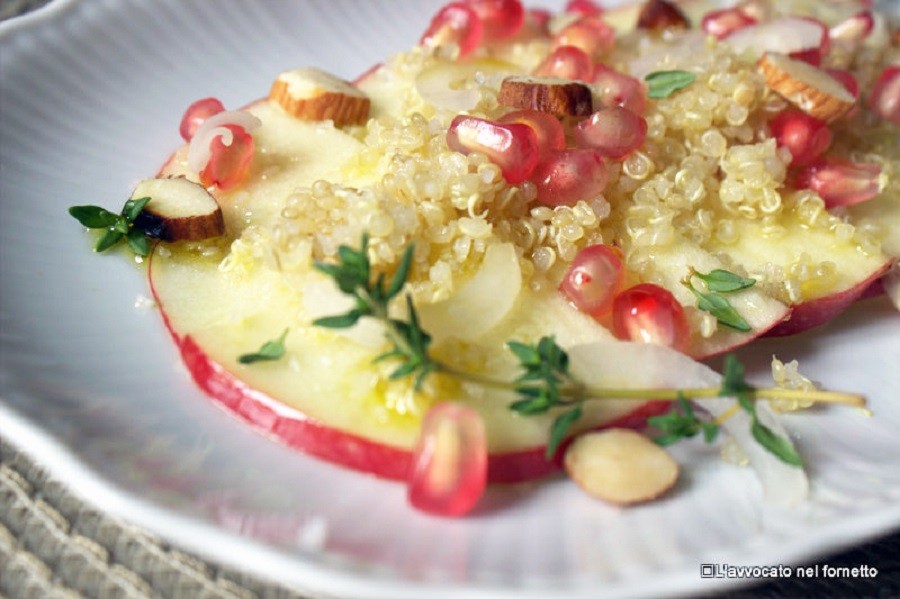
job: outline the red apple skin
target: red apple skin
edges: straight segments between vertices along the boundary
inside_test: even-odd
[[[821,325],[834,318],[844,311],[857,300],[862,298],[870,289],[875,289],[880,279],[891,266],[889,261],[865,279],[845,290],[793,306],[790,317],[766,332],[765,336],[772,337],[793,335]]]
[[[335,429],[295,409],[290,408],[248,385],[206,354],[190,335],[181,335],[173,326],[166,312],[165,305],[153,284],[153,253],[150,260],[149,277],[151,291],[160,311],[165,326],[174,341],[184,363],[197,386],[214,401],[261,432],[291,447],[333,463],[388,479],[406,481],[412,463],[412,450],[380,443],[346,431]],[[565,446],[556,454],[558,459],[546,460],[544,445],[519,451],[489,455],[488,460],[488,481],[492,483],[517,483],[544,477],[561,470],[561,457]],[[670,406],[668,401],[651,401],[598,428],[621,427],[642,428],[649,417],[664,413]]]
[[[332,428],[296,410],[291,409],[247,385],[209,357],[191,336],[178,337],[167,322],[167,326],[195,383],[215,401],[246,422],[288,446],[333,463],[392,480],[406,480],[412,463],[412,451],[376,442],[350,433]],[[561,469],[559,460],[547,460],[544,455],[546,449],[542,446],[517,452],[490,455],[488,459],[488,480],[492,483],[517,483],[547,476]],[[644,426],[648,417],[664,413],[669,407],[669,402],[649,402],[629,413],[599,428],[619,427],[640,428]],[[557,455],[564,454],[564,446]]]

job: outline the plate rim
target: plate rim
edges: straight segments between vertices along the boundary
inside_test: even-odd
[[[371,578],[357,568],[340,570],[319,561],[304,559],[298,554],[289,555],[252,538],[176,513],[172,510],[146,501],[95,472],[68,447],[42,428],[39,423],[19,413],[0,397],[0,430],[23,453],[34,458],[45,471],[65,484],[79,498],[121,519],[138,524],[199,554],[209,556],[222,563],[257,573],[267,579],[302,590],[331,593],[359,597],[377,597],[389,593],[393,598],[420,597],[423,592],[436,590],[434,585],[417,581],[390,581],[381,577]],[[792,538],[783,554],[790,564],[795,564],[900,530],[900,504],[891,509],[883,508],[874,513],[860,513],[828,527],[830,542],[814,547]],[[632,579],[626,586],[610,586],[608,596],[642,596],[661,592],[681,594],[719,592],[760,581],[729,579],[700,579],[695,571],[692,576],[686,568],[674,570],[636,587]],[[63,17],[69,10],[87,0],[52,0],[49,3],[25,15],[0,23],[0,43],[4,44],[13,36]],[[577,590],[555,589],[507,589],[477,585],[440,586],[441,595],[470,598],[527,597],[572,597]],[[311,580],[322,583],[321,588],[308,588]],[[120,10],[127,10],[130,5],[122,4]]]

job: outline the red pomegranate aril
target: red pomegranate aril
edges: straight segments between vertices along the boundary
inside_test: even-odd
[[[420,45],[443,45],[454,42],[459,48],[459,55],[463,57],[469,55],[481,44],[483,37],[483,24],[475,10],[465,2],[452,2],[439,10],[432,20],[428,28],[420,39]]]
[[[633,112],[640,115],[644,113],[646,106],[646,92],[644,83],[637,79],[606,65],[600,64],[596,66],[593,78],[593,82],[597,100],[602,107],[621,106],[627,108]]]
[[[582,200],[591,200],[602,193],[608,181],[608,172],[601,155],[594,149],[565,149],[552,152],[541,160],[535,168],[530,179],[537,189],[537,202],[552,207],[564,205],[571,206]]]
[[[594,59],[612,50],[615,43],[615,30],[599,16],[588,15],[581,17],[558,32],[554,39],[554,47],[567,46],[574,46],[579,48]]]
[[[881,190],[881,166],[875,163],[855,163],[843,161],[829,161],[808,166],[795,174],[794,183],[798,189],[807,188],[819,194],[828,209],[840,206],[849,206],[874,198]]]
[[[525,10],[520,0],[468,0],[468,4],[472,7],[482,22],[484,39],[489,41],[502,39],[511,37],[517,34],[523,27],[525,15]]]
[[[441,516],[461,516],[470,511],[484,494],[487,480],[487,444],[484,424],[479,414],[472,408],[453,403],[440,403],[430,408],[423,420],[420,436],[414,450],[412,468],[408,483],[408,500],[413,507],[422,511]]]
[[[564,12],[585,15],[597,16],[603,13],[603,8],[593,0],[569,0],[565,6]]]
[[[895,124],[900,126],[900,66],[889,66],[882,73],[876,82],[868,99],[868,105],[875,114]]]
[[[818,48],[810,48],[804,50],[793,52],[789,54],[791,58],[805,62],[813,66],[819,67],[822,61],[823,55],[822,51]]]
[[[598,244],[586,247],[576,254],[559,288],[560,292],[579,310],[595,318],[599,318],[611,310],[614,298],[624,284],[625,269],[619,251],[607,245]]]
[[[701,27],[705,33],[715,36],[718,39],[723,39],[735,31],[757,23],[757,20],[738,8],[731,8],[711,11],[704,16],[701,21]]]
[[[573,129],[573,135],[577,145],[584,148],[595,148],[602,156],[615,160],[620,160],[641,146],[645,139],[648,127],[644,118],[623,107],[615,106],[601,109],[578,123]]]
[[[206,166],[199,174],[201,183],[206,187],[215,186],[224,191],[228,191],[242,182],[249,172],[255,148],[254,138],[242,126],[231,124],[223,125],[232,135],[219,135],[212,139],[210,146],[210,157]]]
[[[550,151],[565,149],[566,143],[565,130],[557,117],[547,112],[526,109],[508,113],[500,118],[498,122],[504,124],[522,124],[531,127],[534,131],[540,156],[546,156]]]
[[[818,160],[831,144],[832,135],[826,123],[799,110],[791,109],[786,109],[775,116],[770,123],[771,132],[779,147],[785,147],[791,152],[793,165],[800,166],[808,165]]]
[[[526,10],[525,19],[525,28],[534,35],[539,36],[549,36],[549,24],[552,17],[551,11],[546,9],[531,8]]]
[[[858,42],[863,40],[868,37],[874,27],[874,19],[871,10],[864,10],[836,24],[829,29],[829,36],[831,40],[837,40],[851,42]]]
[[[190,141],[196,131],[206,119],[225,110],[223,105],[218,99],[210,97],[199,100],[191,104],[185,112],[181,121],[179,130],[182,137],[185,141]]]
[[[573,46],[559,46],[552,51],[534,71],[534,75],[549,77],[553,77],[590,82],[593,76],[594,66],[591,57],[580,48]]]
[[[506,181],[511,184],[521,183],[531,175],[539,159],[539,149],[537,135],[530,125],[514,123],[506,124],[465,115],[455,117],[448,129],[446,140],[450,149],[465,154],[477,151],[485,154],[495,164],[499,166]]]
[[[620,339],[666,346],[683,352],[687,347],[690,333],[688,323],[682,307],[669,291],[655,284],[643,283],[627,289],[616,296],[613,303],[613,331],[616,337]]]

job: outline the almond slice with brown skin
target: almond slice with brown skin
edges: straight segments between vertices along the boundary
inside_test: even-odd
[[[593,104],[591,88],[581,83],[562,78],[527,76],[514,76],[503,79],[497,101],[502,105],[515,108],[536,110],[553,114],[557,116],[587,116],[593,112]]]
[[[368,97],[350,83],[326,72],[312,67],[306,67],[283,72],[278,75],[271,88],[269,98],[277,103],[286,111],[298,119],[312,121],[332,120],[336,126],[364,124],[368,118],[371,104]]]
[[[564,464],[566,472],[583,490],[592,496],[619,505],[629,505],[649,501],[660,497],[675,484],[679,471],[678,464],[667,452],[644,435],[629,429],[608,429],[581,435],[572,442],[565,453]]]
[[[222,235],[225,231],[224,221],[222,212],[214,197],[201,185],[181,177],[176,178],[159,178],[142,180],[136,187],[130,199],[151,198],[133,224],[151,237],[167,241],[197,241]]]
[[[825,71],[804,61],[793,59],[783,53],[765,52],[759,62],[759,68],[765,78],[767,86],[781,95],[806,113],[827,122],[833,122],[848,112],[857,100],[840,82]]]

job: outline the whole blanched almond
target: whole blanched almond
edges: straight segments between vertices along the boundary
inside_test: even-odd
[[[767,86],[781,95],[806,113],[827,122],[832,122],[847,113],[853,106],[856,100],[843,84],[823,70],[806,62],[794,59],[784,54],[772,52],[765,52],[759,62],[759,68],[765,78]]]
[[[299,119],[313,121],[332,120],[336,126],[363,124],[368,118],[371,104],[370,100],[365,94],[348,82],[317,68],[306,67],[283,72],[278,75],[271,88],[269,98],[279,104],[285,111]]]
[[[587,116],[593,112],[593,104],[591,88],[581,83],[562,78],[527,76],[514,76],[505,78],[502,82],[498,98],[499,103],[505,106],[546,112],[559,116]]]
[[[630,505],[652,500],[661,496],[675,484],[679,471],[678,465],[668,453],[648,438],[630,429],[609,429],[581,435],[572,442],[565,453],[564,464],[566,472],[583,490],[592,496],[619,505]]]
[[[201,185],[187,179],[179,177],[147,179],[139,182],[130,199],[151,198],[133,224],[148,235],[166,241],[197,241],[222,235],[225,231],[224,221],[222,212],[214,197]]]

